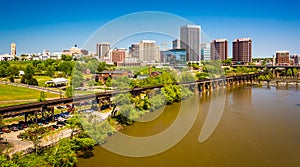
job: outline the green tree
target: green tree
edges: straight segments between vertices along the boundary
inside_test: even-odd
[[[113,101],[113,103],[119,106],[121,106],[131,104],[131,98],[130,100],[131,95],[129,94],[119,93],[121,94],[118,94],[114,97],[112,101]]]
[[[8,159],[2,155],[0,155],[0,166],[3,167],[17,167],[20,166],[16,164],[12,161]]]
[[[66,61],[70,61],[74,58],[70,55],[67,55],[63,54],[61,57],[61,60]]]
[[[9,70],[10,64],[6,61],[0,61],[0,77],[5,77],[9,75]]]
[[[71,138],[73,137],[74,133],[77,128],[81,127],[79,116],[76,114],[75,115],[68,119],[68,124],[67,122],[68,127],[72,130],[71,134]]]
[[[47,97],[44,91],[41,91],[40,94],[39,98],[36,100],[39,102],[47,101],[46,100]]]
[[[128,76],[121,76],[119,77],[118,77],[112,80],[112,86],[117,88],[120,89],[126,89],[130,87],[131,80],[130,79]]]
[[[80,71],[75,68],[74,69],[72,76],[71,83],[74,89],[75,88],[80,87],[82,83],[84,80],[83,76],[81,71]]]
[[[68,86],[70,87],[67,87],[65,93],[66,97],[70,98],[71,97],[73,96],[73,90],[72,86]]]
[[[17,66],[10,66],[8,72],[9,70],[9,76],[15,77],[19,75],[19,70]]]
[[[25,74],[23,75],[21,79],[21,83],[32,85],[38,85],[38,83],[36,79],[34,78],[33,77],[34,73],[34,69],[33,69],[32,65],[28,64],[30,65],[27,65],[25,70],[24,72]]]
[[[227,60],[222,60],[222,63],[224,66],[228,66],[232,65],[232,60],[230,59],[225,59]]]
[[[72,167],[76,165],[77,159],[75,155],[75,153],[72,149],[70,139],[61,139],[58,144],[51,149],[45,153],[45,158],[46,160],[51,166],[56,167]]]
[[[73,138],[75,139],[71,140],[72,148],[73,150],[78,151],[83,151],[92,150],[93,148],[96,144],[95,140],[91,139],[93,138],[87,137],[83,137],[85,138]]]
[[[101,72],[108,69],[108,65],[104,62],[100,62],[98,65],[97,70],[99,72]]]
[[[75,62],[69,61],[63,61],[58,64],[58,69],[63,72],[65,73],[63,74],[70,76],[72,73],[72,71],[75,65]]]
[[[92,60],[87,62],[87,67],[90,71],[91,73],[95,73],[97,70],[98,65],[97,67],[98,64],[97,60]]]
[[[295,79],[297,76],[298,70],[295,68],[293,68],[293,75]]]
[[[54,75],[55,69],[54,65],[49,65],[49,67],[47,69],[45,74],[48,76],[52,77]]]
[[[189,72],[184,72],[179,76],[181,77],[180,82],[190,82],[195,81],[195,78],[193,74]]]
[[[107,78],[105,83],[106,87],[112,87],[112,81],[111,77],[109,77]]]
[[[33,125],[29,127],[29,128],[24,131],[26,132],[24,132],[26,136],[27,136],[29,137],[25,139],[28,140],[32,142],[33,143],[36,155],[38,154],[38,150],[40,146],[43,136],[44,138],[45,133],[45,129],[42,127],[36,124],[33,124]]]
[[[37,64],[37,65],[35,69],[34,68],[35,73],[42,74],[43,71],[45,67],[44,68],[44,63],[41,63]]]
[[[291,77],[293,74],[292,70],[289,68],[286,73],[287,76]]]

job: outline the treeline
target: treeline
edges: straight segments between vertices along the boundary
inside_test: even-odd
[[[20,155],[23,153],[17,153],[11,158],[9,158],[4,155],[0,155],[0,167],[38,167],[42,166],[65,167],[71,167],[76,166],[77,160],[77,156],[89,156],[91,151],[96,144],[97,143],[86,134],[87,133],[82,133],[75,138],[69,139],[70,138],[61,139],[55,146],[44,149],[39,151],[38,154],[29,154],[23,157]]]

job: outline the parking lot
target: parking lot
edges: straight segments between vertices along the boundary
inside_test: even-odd
[[[30,121],[26,122],[22,121],[21,121],[17,124],[12,124],[1,128],[1,142],[9,143],[13,146],[11,147],[9,153],[13,153],[17,152],[21,150],[26,150],[33,146],[31,142],[23,139],[25,137],[21,134],[24,134],[25,130],[31,125],[35,123],[36,122]],[[51,122],[52,118],[48,117],[41,119],[36,120],[38,125],[42,127],[49,128],[49,130],[54,130],[59,129],[65,126],[69,117],[73,116],[66,112],[54,115],[55,121]],[[69,137],[71,134],[71,130],[69,129],[64,129],[59,132],[59,133],[51,135],[46,137],[42,143],[42,147],[50,144],[59,140],[59,138]]]

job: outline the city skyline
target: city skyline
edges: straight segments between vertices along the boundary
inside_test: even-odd
[[[245,2],[236,3],[236,1],[224,2],[217,6],[207,2],[188,1],[180,5],[181,8],[187,8],[191,10],[177,10],[179,1],[165,2],[157,1],[147,5],[132,2],[133,5],[125,9],[122,7],[127,3],[118,1],[114,2],[106,2],[107,7],[100,10],[95,10],[101,2],[94,1],[86,2],[76,1],[52,2],[48,1],[38,2],[27,2],[19,1],[15,8],[14,12],[10,12],[10,8],[11,2],[2,2],[3,9],[0,13],[3,17],[0,20],[3,24],[0,29],[0,54],[10,53],[10,44],[14,42],[18,45],[17,54],[22,53],[37,53],[45,49],[53,51],[60,51],[70,47],[76,44],[81,47],[92,33],[111,20],[133,12],[146,11],[157,11],[168,12],[185,18],[202,27],[203,31],[207,34],[210,40],[222,38],[232,41],[237,38],[246,37],[250,37],[253,41],[253,57],[270,57],[274,54],[276,50],[289,50],[291,54],[300,54],[300,48],[297,44],[297,40],[300,36],[298,29],[300,23],[299,18],[300,14],[296,10],[299,3],[292,1],[276,1],[252,2],[249,4]],[[282,8],[288,9],[284,13],[274,12]],[[74,12],[73,8],[79,9],[86,12]],[[229,49],[228,57],[232,58],[232,50]],[[65,8],[71,2],[74,7],[70,8]],[[228,48],[232,48],[230,42]],[[199,6],[204,6],[199,10]],[[106,41],[106,39],[100,40],[98,41]],[[273,41],[271,45],[269,41]]]

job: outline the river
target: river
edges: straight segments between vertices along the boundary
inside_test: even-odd
[[[105,145],[112,143],[121,149],[124,145],[134,150],[148,150],[152,148],[152,153],[156,150],[158,154],[145,157],[127,157],[125,152],[120,151],[121,155],[109,151],[99,146],[93,150],[93,156],[89,158],[79,158],[78,167],[86,167],[99,166],[106,167],[116,166],[129,167],[135,166],[152,167],[169,166],[178,167],[187,166],[208,167],[223,166],[234,167],[247,166],[251,167],[284,166],[300,166],[300,91],[295,89],[276,89],[275,87],[267,88],[255,88],[248,86],[240,86],[220,89],[209,93],[203,93],[197,94],[193,97],[182,102],[166,106],[161,113],[158,111],[147,114],[142,120],[148,120],[157,116],[157,118],[151,121],[137,122],[121,131],[121,133],[139,138],[144,137],[151,136],[162,133],[168,129],[176,127],[179,134],[186,132],[178,143],[168,149],[159,152],[156,148],[162,148],[166,145],[162,139],[154,141],[155,145],[151,146],[151,141],[145,142],[143,147],[134,145],[126,140],[115,142],[114,139],[120,135],[113,135]],[[199,143],[199,135],[205,123],[208,123],[210,128],[214,130],[205,141]],[[179,114],[183,119],[180,126],[173,125],[179,117]],[[170,141],[177,138],[177,134],[170,132]],[[215,106],[225,110],[217,112],[213,111]],[[214,119],[210,122],[206,120],[211,116],[220,118]],[[192,112],[196,109],[196,115],[194,118]],[[224,100],[218,99],[224,96]],[[220,101],[216,103],[216,99]],[[187,123],[195,121],[191,124]],[[218,126],[214,128],[214,124]]]

